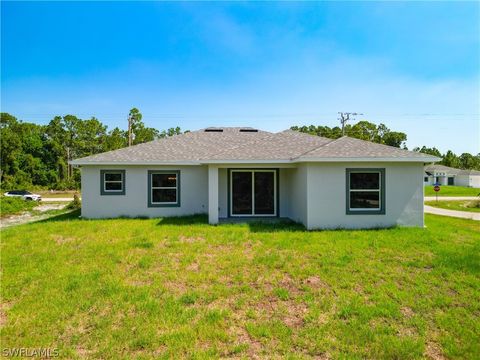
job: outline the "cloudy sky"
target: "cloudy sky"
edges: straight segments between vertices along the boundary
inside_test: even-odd
[[[110,127],[125,127],[129,109],[134,106],[140,109],[147,124],[160,129],[176,126],[192,130],[207,126],[251,126],[278,132],[293,125],[310,124],[336,126],[338,111],[352,111],[365,113],[356,119],[386,124],[391,129],[408,133],[408,147],[426,145],[456,152],[480,153],[480,3],[409,2],[301,3],[213,3],[101,2],[52,3],[1,2],[1,108],[23,120],[46,123],[55,115],[74,114],[84,118],[97,117]]]

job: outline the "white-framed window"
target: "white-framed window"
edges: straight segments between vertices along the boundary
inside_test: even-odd
[[[152,170],[148,172],[148,207],[157,207],[180,206],[180,171],[160,171]]]
[[[100,173],[101,177],[100,186],[101,195],[125,195],[125,170],[101,170]]]
[[[347,214],[385,214],[385,169],[347,169]]]

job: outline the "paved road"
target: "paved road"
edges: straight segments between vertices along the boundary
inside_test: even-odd
[[[73,200],[73,196],[72,198],[42,198],[42,202],[69,202]]]
[[[425,212],[437,215],[440,215],[453,217],[469,219],[473,220],[480,221],[480,213],[461,211],[457,211],[439,208],[426,205],[424,207]]]
[[[478,197],[471,196],[465,197],[461,197],[439,196],[438,199],[439,201],[442,200],[448,201],[453,200],[460,200],[458,201],[467,200],[476,200],[480,198]],[[426,201],[432,201],[436,200],[436,197],[434,196],[428,196],[423,199]]]

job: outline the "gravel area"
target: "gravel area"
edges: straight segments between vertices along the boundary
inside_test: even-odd
[[[20,214],[12,215],[4,217],[0,219],[0,228],[3,228],[11,226],[23,224],[36,221],[42,220],[47,218],[51,215],[47,214],[41,214],[47,212],[51,210],[59,210],[65,208],[66,204],[41,204],[34,208],[34,210],[42,213],[40,214],[36,213],[35,214],[29,211],[24,212]]]

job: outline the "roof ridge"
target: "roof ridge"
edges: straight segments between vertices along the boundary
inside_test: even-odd
[[[332,140],[324,144],[320,145],[319,146],[309,150],[303,153],[294,158],[290,158],[293,160],[293,159],[297,159],[303,156],[320,148],[325,147],[331,144],[344,137],[346,136],[342,136],[342,137],[335,139],[329,139]],[[322,137],[328,139],[330,138]]]
[[[242,147],[256,142],[265,139],[265,137],[268,137],[274,135],[274,133],[266,132],[267,131],[263,132],[262,130],[262,138],[258,139],[253,139],[244,143],[236,145],[232,147],[224,148],[221,150],[212,154],[210,154],[210,157],[213,157],[228,151],[234,150],[240,147]],[[198,158],[197,156],[196,160],[204,160],[206,159]]]

